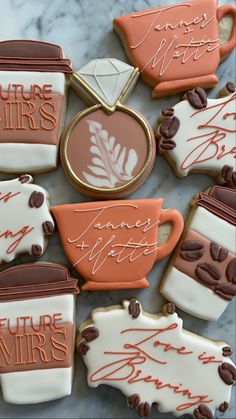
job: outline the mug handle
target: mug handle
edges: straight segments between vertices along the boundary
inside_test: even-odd
[[[179,211],[178,211],[174,209],[168,209],[166,210],[161,210],[160,216],[160,220],[159,225],[160,225],[171,222],[172,226],[172,230],[166,242],[160,246],[157,250],[156,261],[162,259],[171,253],[175,247],[181,235],[183,230],[184,224],[183,218]]]
[[[235,38],[236,40],[236,7],[230,4],[224,4],[226,5],[218,6],[217,9],[217,18],[218,22],[226,15],[231,15],[233,19],[233,23],[232,30],[230,38],[226,43],[221,45],[220,48],[220,54],[221,60],[225,58],[228,54],[229,55],[233,48],[235,47],[236,43]]]

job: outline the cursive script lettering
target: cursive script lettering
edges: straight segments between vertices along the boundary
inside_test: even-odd
[[[236,127],[232,128],[232,129],[223,123],[224,121],[234,114],[225,111],[230,107],[235,106],[236,94],[234,94],[221,103],[198,110],[191,115],[191,119],[200,114],[202,115],[206,114],[206,121],[197,126],[197,128],[200,132],[200,134],[196,136],[188,138],[186,142],[192,142],[197,143],[196,145],[185,158],[181,165],[181,169],[185,170],[196,164],[210,160],[214,158],[219,160],[228,155],[236,156],[236,146],[234,145],[230,147],[227,143],[222,143],[223,140],[227,141],[230,135],[236,134]],[[209,111],[213,110],[213,114],[209,119]]]
[[[9,192],[3,195],[4,194],[0,192],[0,201],[4,202],[2,203],[7,203],[8,201],[16,196],[22,194],[19,192],[15,193]]]
[[[157,45],[154,52],[152,52],[150,58],[141,70],[142,72],[149,66],[154,70],[159,64],[159,76],[163,76],[171,65],[174,59],[180,59],[181,64],[184,64],[191,60],[194,62],[198,60],[204,55],[213,51],[219,47],[219,39],[213,39],[203,32],[202,32],[207,26],[217,18],[213,16],[208,17],[206,13],[204,13],[200,16],[195,16],[190,20],[188,21],[181,19],[173,23],[168,22],[162,23],[158,23],[158,19],[162,19],[165,15],[169,18],[173,9],[180,8],[189,8],[193,6],[187,2],[183,4],[179,4],[132,15],[132,18],[137,19],[144,17],[151,16],[152,19],[147,29],[145,24],[145,33],[138,42],[130,46],[131,49],[136,49],[143,45],[146,42],[158,35],[157,40]],[[160,32],[164,32],[167,34],[165,38],[160,38]],[[188,39],[188,35],[197,31],[197,34]],[[198,34],[200,35],[200,39],[195,39]]]
[[[19,230],[15,232],[12,232],[14,231],[8,229],[3,232],[0,231],[0,239],[15,239],[9,246],[6,251],[7,254],[9,254],[15,251],[16,249],[20,244],[24,238],[25,237],[35,228],[28,225],[26,225]]]
[[[86,212],[95,214],[80,235],[73,238],[68,238],[68,243],[74,246],[83,253],[74,264],[74,267],[86,259],[92,263],[92,272],[93,276],[111,257],[118,263],[122,263],[126,260],[133,262],[141,257],[149,255],[157,251],[158,242],[149,241],[145,234],[154,229],[156,230],[160,220],[154,222],[149,218],[142,220],[139,219],[133,222],[128,222],[124,220],[117,223],[103,220],[109,210],[117,208],[123,209],[126,208],[132,211],[138,210],[138,206],[130,204],[117,204],[92,209],[80,210],[74,210],[79,214]],[[94,242],[88,242],[86,236],[88,233],[93,231],[106,232],[112,231],[110,236],[105,235],[105,234],[98,237],[94,234]],[[131,231],[131,237],[123,242],[117,242],[118,231],[125,230]],[[136,230],[141,236],[140,240],[134,240],[132,237],[132,230]]]
[[[144,333],[145,337],[132,344],[128,342],[124,344],[121,351],[107,351],[103,354],[117,359],[105,364],[90,375],[90,381],[94,383],[100,381],[104,382],[121,381],[126,381],[131,385],[138,382],[147,383],[152,383],[158,391],[167,387],[176,394],[181,394],[187,397],[188,401],[177,406],[177,411],[182,411],[202,403],[206,404],[214,401],[209,398],[208,394],[195,394],[182,383],[176,383],[164,382],[162,378],[153,376],[153,374],[148,374],[144,372],[148,360],[154,363],[153,367],[157,364],[166,365],[167,361],[158,358],[147,351],[147,343],[151,344],[151,348],[158,348],[160,353],[164,353],[171,351],[175,352],[177,356],[193,356],[194,352],[185,348],[184,346],[176,346],[169,342],[165,342],[155,338],[179,327],[177,323],[173,323],[166,327],[150,329],[148,328],[135,328],[125,329],[121,331],[122,335],[136,334]],[[212,362],[215,357],[211,356],[205,356],[203,352],[204,359],[205,363]]]

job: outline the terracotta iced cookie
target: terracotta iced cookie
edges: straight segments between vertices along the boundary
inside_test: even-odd
[[[41,41],[18,40],[14,41],[0,41],[0,170],[8,173],[41,172],[56,168],[60,135],[63,123],[66,102],[67,74],[72,73],[70,62],[63,54],[61,47]]]
[[[152,406],[155,403],[161,413],[171,412],[176,416],[189,414],[196,419],[213,419],[214,411],[226,412],[230,401],[232,385],[236,377],[236,368],[228,356],[233,352],[225,343],[212,341],[191,333],[183,329],[183,322],[175,312],[175,306],[169,303],[165,308],[165,314],[152,315],[144,312],[139,302],[135,300],[123,301],[123,305],[94,310],[91,319],[81,326],[77,342],[78,351],[82,354],[88,369],[88,384],[92,387],[97,387],[101,384],[109,385],[118,389],[127,397],[128,405],[136,410],[141,417],[150,415]]]
[[[225,96],[218,99],[208,99],[204,90],[199,87],[187,92],[185,100],[180,102],[172,108],[164,108],[159,119],[159,124],[156,133],[158,141],[158,151],[169,161],[177,175],[182,177],[194,172],[202,172],[217,177],[221,182],[236,186],[236,173],[234,169],[235,165],[236,149],[235,139],[236,133],[236,92],[234,83],[229,82],[221,92],[221,96]]]
[[[129,288],[144,288],[150,286],[146,276],[152,268],[155,262],[170,254],[174,248],[183,230],[183,220],[181,214],[175,209],[162,209],[163,199],[156,199],[95,202],[61,205],[52,207],[52,211],[56,219],[63,247],[70,261],[87,282],[81,288],[87,290],[103,290]],[[171,231],[166,231],[168,224],[171,224]]]
[[[75,295],[79,293],[76,279],[71,278],[66,267],[60,265],[47,263],[20,265],[0,272],[0,379],[2,392],[4,400],[10,403],[21,404],[29,404],[50,401],[71,394],[73,374],[73,361],[75,330]]]
[[[161,293],[169,300],[174,302],[177,306],[195,316],[208,320],[217,320],[221,315],[229,303],[236,294],[236,248],[235,237],[236,215],[236,190],[219,186],[215,186],[200,194],[194,200],[192,209],[187,220],[186,228],[183,234],[182,239],[172,258],[165,274],[164,279],[161,285]]]
[[[31,183],[34,179],[29,175],[23,175],[18,178],[13,180],[5,181],[0,182],[0,263],[13,261],[19,255],[25,253],[36,256],[41,256],[45,251],[47,243],[47,236],[54,234],[54,222],[49,210],[48,194],[45,189]]]
[[[189,89],[195,86],[208,87],[214,86],[218,81],[215,72],[220,62],[228,56],[236,44],[236,7],[229,4],[219,6],[217,0],[193,0],[188,2],[169,5],[163,3],[164,7],[158,7],[137,12],[127,15],[114,18],[114,29],[122,40],[127,54],[132,64],[140,69],[142,78],[153,88],[152,97],[160,97]]]
[[[75,91],[86,101],[93,106],[84,110],[76,115],[65,130],[61,147],[61,157],[65,172],[72,184],[85,195],[106,199],[126,196],[139,187],[144,181],[153,167],[156,149],[154,135],[151,127],[144,117],[131,108],[122,104],[135,85],[139,72],[131,66],[116,59],[98,59],[91,61],[71,77],[71,84]]]

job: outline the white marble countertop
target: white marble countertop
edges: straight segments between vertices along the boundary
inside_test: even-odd
[[[115,16],[170,2],[162,0],[138,0],[134,1],[120,0],[6,0],[0,0],[1,16],[0,39],[39,39],[62,45],[67,55],[72,61],[74,69],[79,68],[93,58],[114,57],[126,60],[119,38],[112,32],[112,20]],[[0,418],[134,418],[138,415],[129,408],[123,395],[117,390],[103,386],[96,389],[88,388],[86,381],[86,368],[76,354],[75,378],[72,395],[64,399],[39,405],[15,406],[3,402],[0,395]],[[146,182],[132,197],[141,198],[164,196],[165,200],[165,207],[177,207],[186,217],[189,202],[193,195],[214,183],[211,178],[203,175],[194,175],[180,180],[175,176],[167,162],[161,157],[157,157],[155,167]],[[140,299],[145,309],[154,313],[160,310],[164,301],[158,292],[158,288],[164,268],[167,262],[167,258],[155,267],[149,276],[151,287],[145,290],[129,291],[81,293],[77,301],[77,319],[78,323],[84,320],[95,307],[116,304],[126,297],[136,297]],[[208,323],[181,312],[185,328],[213,339],[225,341],[235,349],[235,301],[230,304],[218,323]],[[78,202],[85,199],[68,182],[60,166],[56,171],[35,177],[35,182],[49,190],[52,204]],[[134,91],[128,104],[142,112],[155,128],[157,116],[164,104],[170,106],[178,102],[178,96],[156,101],[151,98],[151,89],[140,81]],[[221,64],[217,72],[220,81],[219,86],[209,92],[210,97],[215,97],[220,87],[230,80],[235,81],[235,55],[231,54],[227,60]],[[68,263],[56,235],[50,241],[48,250],[43,259],[54,262]],[[73,92],[70,92],[67,121],[77,112],[86,106]],[[231,419],[236,418],[235,401],[233,397],[225,418]],[[153,408],[152,417],[161,418],[173,418],[168,414],[158,414]],[[17,263],[27,261],[26,257],[18,258]],[[0,173],[0,181],[10,177]],[[221,417],[221,413],[217,413],[217,418]],[[233,0],[227,2],[236,3]]]

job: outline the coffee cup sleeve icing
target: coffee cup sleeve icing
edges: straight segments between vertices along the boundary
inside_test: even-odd
[[[135,298],[120,305],[104,308],[99,308],[93,311],[90,319],[80,326],[77,342],[77,349],[83,358],[88,370],[87,380],[90,387],[96,388],[100,385],[108,385],[121,391],[127,399],[128,406],[136,410],[140,417],[149,417],[154,403],[161,414],[172,412],[175,416],[188,415],[196,419],[213,419],[215,411],[225,412],[229,405],[232,385],[236,377],[236,371],[235,366],[229,357],[232,353],[232,349],[223,342],[213,341],[191,333],[183,329],[183,321],[178,316],[173,303],[167,303],[162,312],[156,315],[144,312],[140,303]]]
[[[66,101],[67,79],[72,72],[70,60],[65,57],[60,46],[40,41],[20,40],[0,42],[0,112],[1,116],[0,125],[0,169],[5,172],[12,173],[20,173],[28,171],[32,173],[56,169],[60,136],[63,125]]]
[[[75,297],[79,292],[76,279],[71,278],[66,267],[58,264],[46,263],[18,265],[0,272],[0,327],[1,331],[0,356],[1,361],[0,366],[1,387],[4,400],[10,403],[19,404],[40,403],[63,397],[71,393],[73,374],[73,360],[75,329]]]
[[[236,210],[236,190],[220,186],[214,186],[201,193],[195,198],[193,206],[186,222],[186,227],[182,236],[179,244],[171,259],[164,276],[161,286],[161,292],[168,300],[172,301],[183,310],[198,317],[208,320],[217,320],[226,308],[229,303],[236,295],[236,265],[235,242]]]

